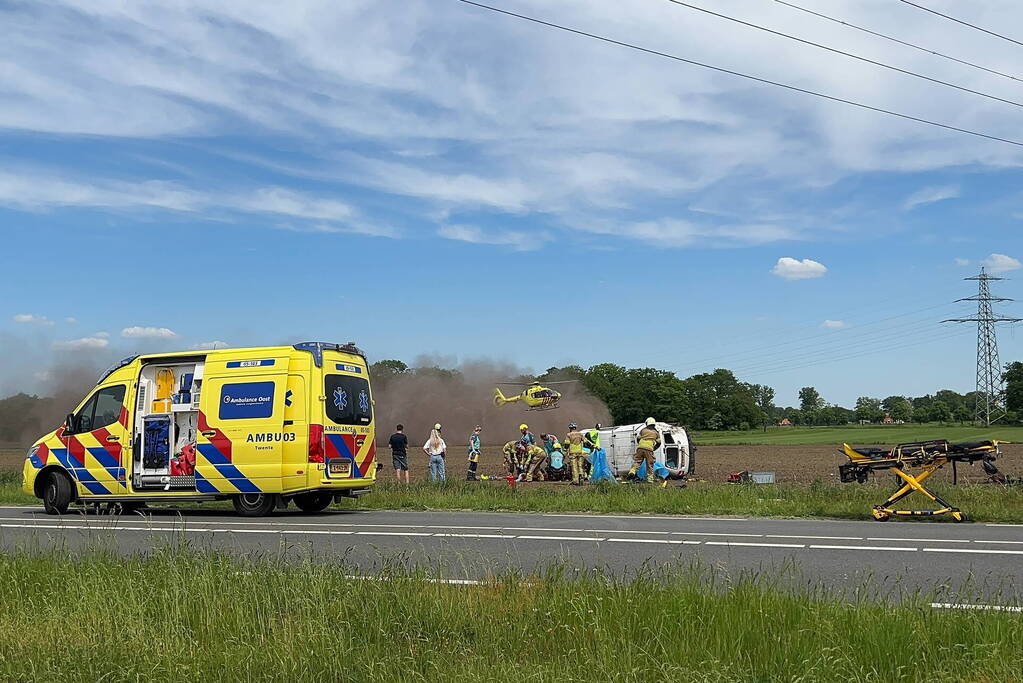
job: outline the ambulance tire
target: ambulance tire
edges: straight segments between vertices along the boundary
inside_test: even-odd
[[[62,515],[66,513],[74,497],[74,487],[68,476],[58,471],[53,471],[48,477],[43,489],[43,503],[45,512],[50,515]]]
[[[309,513],[314,513],[323,511],[330,505],[333,499],[333,494],[329,493],[307,493],[297,495],[293,498],[296,505],[302,512]]]
[[[273,494],[257,493],[248,493],[234,496],[232,500],[233,505],[237,513],[242,516],[251,517],[259,517],[268,515],[275,509],[278,496]]]

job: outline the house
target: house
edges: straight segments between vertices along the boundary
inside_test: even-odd
[[[784,418],[778,422],[778,426],[781,427],[791,427],[792,423],[789,418]]]
[[[887,415],[885,415],[883,419],[881,421],[882,424],[894,424],[895,422],[891,416]]]

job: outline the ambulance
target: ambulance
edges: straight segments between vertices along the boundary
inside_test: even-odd
[[[353,344],[309,342],[289,346],[224,349],[132,356],[112,366],[60,427],[37,441],[29,450],[23,469],[23,491],[41,499],[47,514],[65,514],[71,504],[106,504],[126,510],[141,508],[145,503],[231,500],[239,515],[264,516],[293,502],[303,512],[318,512],[337,500],[369,492],[376,479],[373,398],[365,355]]]

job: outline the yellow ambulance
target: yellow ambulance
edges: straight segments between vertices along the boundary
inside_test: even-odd
[[[105,372],[94,389],[67,418],[64,425],[38,440],[30,449],[23,467],[23,491],[40,498],[47,514],[64,514],[72,503],[118,506],[126,510],[142,507],[146,502],[231,500],[239,515],[263,516],[292,502],[302,511],[318,512],[340,497],[354,497],[369,491],[376,479],[373,403],[366,356],[353,344],[306,342],[291,346],[225,349],[144,355],[126,358]]]

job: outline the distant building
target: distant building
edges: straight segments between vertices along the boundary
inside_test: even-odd
[[[882,424],[894,424],[895,422],[891,416],[887,415],[885,415],[883,419],[881,421]]]
[[[784,418],[778,422],[778,426],[781,427],[791,427],[792,423],[789,418]]]

